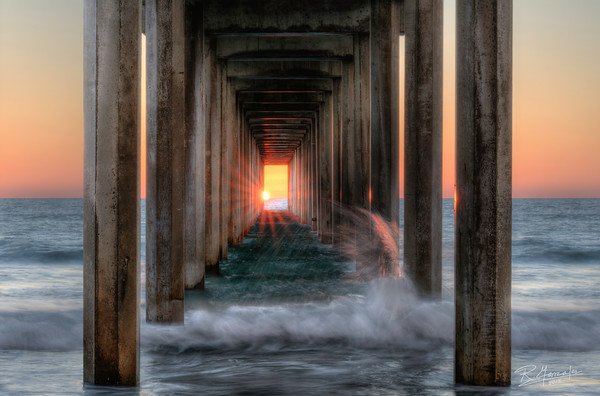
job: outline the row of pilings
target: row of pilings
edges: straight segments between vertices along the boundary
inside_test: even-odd
[[[227,257],[228,246],[239,244],[261,211],[265,164],[288,164],[290,210],[311,227],[325,244],[340,242],[339,225],[350,224],[344,217],[344,209],[369,211],[394,227],[399,221],[399,136],[404,124],[404,266],[423,298],[441,297],[442,105],[443,2],[439,0],[330,0],[323,2],[288,0],[144,0],[85,0],[85,50],[84,333],[84,382],[99,385],[135,385],[139,383],[139,338],[140,210],[139,197],[141,61],[146,64],[147,186],[146,209],[146,321],[154,323],[183,323],[185,289],[203,289],[206,272],[218,274],[219,261]],[[457,109],[455,225],[456,382],[479,385],[509,385],[510,377],[512,1],[457,0]],[[400,120],[400,73],[404,73],[404,120]],[[146,59],[141,59],[141,33],[146,35]],[[404,56],[405,70],[399,70],[399,57]],[[356,234],[364,231],[361,224],[353,224]],[[400,54],[400,38],[406,51]]]

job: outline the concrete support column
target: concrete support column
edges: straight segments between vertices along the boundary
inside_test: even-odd
[[[250,206],[251,218],[249,224],[251,224],[255,216],[256,206],[255,198],[256,196],[256,185],[257,181],[256,174],[255,151],[255,146],[253,142],[250,145],[250,167],[251,185],[250,202]]]
[[[184,278],[183,255],[184,214],[185,130],[185,91],[184,87],[185,51],[185,16],[183,0],[147,0],[145,4],[145,18],[147,41],[147,191],[146,292],[146,316],[148,322],[182,322],[184,311]]]
[[[302,222],[305,224],[310,224],[310,161],[309,157],[310,151],[309,146],[307,141],[305,139],[300,147],[302,151]]]
[[[371,74],[371,157],[370,195],[371,210],[397,226],[399,222],[399,157],[398,100],[399,96],[398,87],[399,72],[398,67],[397,47],[401,28],[398,0],[371,0],[371,36],[370,40]]]
[[[425,296],[439,298],[441,294],[442,224],[442,117],[443,17],[443,0],[407,0],[405,4],[406,66],[405,138],[404,259],[406,271],[420,293]]]
[[[259,174],[260,178],[259,199],[259,211],[265,210],[264,209],[264,201],[262,198],[262,193],[265,189],[265,181],[264,168],[265,164],[259,156]]]
[[[221,190],[220,186],[221,178],[221,98],[221,69],[216,58],[216,39],[212,37],[205,37],[204,48],[204,60],[203,91],[205,122],[206,150],[205,218],[206,230],[205,246],[206,256],[205,264],[207,273],[219,274],[219,261],[221,257],[221,216],[220,212],[221,206]]]
[[[298,189],[297,180],[297,168],[298,154],[298,150],[296,150],[294,155],[293,162],[292,173],[292,177],[293,185],[292,183],[293,193],[293,199],[292,197],[293,205],[293,210],[296,215],[298,215],[298,204],[297,193]]]
[[[318,129],[316,120],[312,120],[309,133],[310,139],[310,149],[309,147],[310,155],[309,160],[310,182],[310,187],[311,193],[309,202],[310,208],[309,210],[310,214],[309,222],[312,231],[317,231],[318,227],[319,188],[318,165]]]
[[[252,226],[252,221],[254,218],[254,143],[252,140],[252,135],[248,134],[248,191],[248,215],[247,224],[248,228]]]
[[[293,162],[294,160],[293,155],[288,164],[288,187],[287,191],[288,197],[288,211],[293,214],[294,213],[293,204]]]
[[[220,223],[221,236],[220,241],[220,255],[221,259],[226,259],[228,254],[228,248],[230,221],[232,203],[231,200],[231,175],[234,141],[234,133],[235,95],[232,84],[228,82],[226,70],[226,65],[223,65],[223,70],[221,80],[221,90],[223,97],[222,101],[221,120],[222,125],[221,134],[221,163],[220,186],[220,212],[221,216]]]
[[[457,383],[487,386],[509,386],[511,377],[511,219],[512,211],[511,188],[512,92],[512,0],[486,2],[471,0],[458,0],[457,5],[457,118],[455,221],[455,296],[456,312],[455,379]]]
[[[257,204],[256,199],[258,192],[257,193],[258,175],[258,171],[256,161],[256,146],[254,142],[252,142],[251,147],[251,168],[252,182],[251,199],[252,221],[256,216],[256,210]]]
[[[305,221],[304,214],[304,200],[303,193],[304,195],[303,174],[304,173],[303,166],[303,159],[304,147],[300,146],[297,151],[297,185],[298,207],[298,212],[301,224]]]
[[[251,150],[252,140],[250,130],[248,127],[246,134],[245,151],[246,149],[246,216],[245,223],[246,234],[248,233],[251,226],[252,218],[252,192],[253,188],[252,181],[252,161]]]
[[[141,37],[140,21],[141,3],[137,1],[126,2],[89,0],[85,2],[84,15],[84,96],[85,124],[84,242],[84,383],[97,385],[136,386],[139,382],[139,166],[140,41]]]
[[[365,104],[371,101],[371,69],[370,38],[366,35],[356,35],[354,39],[354,54],[355,58],[354,69],[354,108],[355,126],[354,130],[349,132],[353,134],[353,143],[348,152],[353,160],[348,169],[348,174],[353,183],[352,193],[349,199],[350,205],[365,209],[370,209],[370,184],[371,166],[370,162],[371,140],[370,136],[371,122],[371,108]]]
[[[333,233],[332,226],[333,222],[332,211],[332,141],[333,126],[332,105],[332,96],[330,93],[325,95],[325,101],[321,106],[320,117],[319,140],[318,144],[319,156],[319,178],[320,188],[319,211],[319,235],[321,242],[327,244],[332,243],[332,237]]]
[[[342,111],[342,136],[340,152],[341,181],[341,204],[344,209],[360,208],[369,209],[370,161],[370,107],[363,104],[370,102],[370,61],[369,36],[365,35],[355,35],[354,39],[353,62],[345,62],[343,66],[341,87]],[[347,227],[352,226],[352,217],[343,215],[351,213],[344,211],[340,220]]]
[[[204,244],[205,234],[204,207],[205,138],[204,133],[204,116],[202,110],[202,99],[201,94],[203,47],[203,21],[201,4],[186,4],[185,16],[186,24],[185,39],[185,57],[186,61],[185,72],[185,163],[184,248],[185,284],[186,289],[204,289],[205,261],[205,248]]]
[[[342,85],[340,77],[333,80],[332,103],[332,130],[331,147],[332,169],[332,199],[331,206],[332,210],[331,243],[337,243],[341,242],[338,235],[337,235],[341,221],[341,214],[339,209],[341,205],[341,198],[342,194],[341,187],[342,172],[341,161],[341,153],[343,134],[342,129],[343,105],[342,107],[341,89]]]
[[[293,185],[292,176],[292,172],[293,156],[288,163],[288,175],[287,173],[288,181],[288,187],[287,191],[288,201],[288,211],[290,211],[290,213],[293,213],[292,193]]]
[[[305,153],[305,147],[300,146],[298,150],[298,205],[299,215],[301,224],[306,222],[305,205],[305,184],[304,180],[305,174],[305,167],[304,169],[305,161],[304,157]]]
[[[242,226],[241,231],[241,240],[246,235],[247,225],[247,212],[248,208],[247,203],[248,179],[247,158],[247,130],[248,126],[244,119],[240,133],[240,209],[241,207],[240,221]]]
[[[304,147],[301,145],[296,151],[296,186],[297,208],[299,219],[300,217],[300,222],[304,222],[303,203],[303,186],[302,182],[303,168],[302,169],[303,163],[302,159],[303,157],[303,153]]]
[[[355,128],[355,115],[354,90],[355,86],[354,73],[354,65],[355,61],[351,62],[344,62],[341,83],[341,103],[343,115],[342,116],[342,133],[340,141],[340,158],[341,178],[340,183],[341,207],[348,208],[352,206],[351,200],[350,200],[356,181],[352,178],[355,177],[352,164],[356,159],[354,156],[354,146],[355,138],[354,134]],[[349,219],[342,218],[341,221],[348,225]]]
[[[231,145],[231,165],[230,194],[231,204],[228,231],[228,244],[237,245],[242,241],[239,236],[241,227],[240,222],[240,164],[241,160],[240,153],[240,115],[236,100],[236,92],[232,83],[228,91],[231,98],[228,100],[231,106],[231,116],[234,120]]]

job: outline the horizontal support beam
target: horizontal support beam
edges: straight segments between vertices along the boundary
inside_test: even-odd
[[[347,59],[351,60],[353,57],[353,37],[350,35],[319,35],[273,36],[245,36],[223,35],[217,37],[217,57],[220,59],[242,59],[251,54],[255,54],[254,58],[261,58],[270,57],[274,54],[290,53],[306,51],[305,56],[313,57],[337,59]]]
[[[320,92],[311,92],[307,93],[303,92],[274,93],[254,92],[242,91],[237,94],[238,101],[243,102],[286,102],[284,103],[293,102],[323,102],[323,94]]]
[[[278,129],[291,130],[296,130],[300,129],[307,130],[310,124],[296,123],[271,123],[253,122],[255,123],[249,121],[251,131],[260,130]]]
[[[279,129],[265,128],[261,128],[256,132],[252,131],[255,137],[258,134],[277,136],[281,136],[282,134],[297,135],[304,135],[307,131],[307,129]]]
[[[319,107],[320,104],[317,102],[312,103],[294,104],[279,103],[271,104],[246,104],[242,105],[242,109],[248,111],[267,111],[271,112],[280,111],[316,111]]]
[[[332,79],[297,80],[274,80],[270,81],[262,79],[236,79],[234,78],[229,81],[234,87],[236,91],[262,90],[277,91],[316,91],[328,93],[332,92],[333,86]]]
[[[297,118],[308,117],[315,118],[318,112],[314,111],[306,111],[300,110],[296,111],[274,110],[269,111],[261,110],[247,110],[245,114],[246,118],[253,118],[261,115],[267,117],[281,117],[286,116],[290,118]]]
[[[252,34],[263,33],[336,33],[369,32],[369,2],[362,0],[338,0],[316,1],[278,0],[204,0],[204,25],[207,32],[215,34],[248,33]]]
[[[281,125],[300,123],[310,125],[313,119],[309,118],[295,118],[273,117],[259,117],[255,118],[252,118],[248,120],[250,124],[262,122],[269,123],[264,125],[274,124]]]

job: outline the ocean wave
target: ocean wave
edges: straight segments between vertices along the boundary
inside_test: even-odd
[[[596,263],[600,263],[600,249],[573,249],[575,248],[564,246],[566,247],[559,247],[543,250],[545,251],[537,251],[533,248],[529,248],[521,252],[517,252],[514,256],[517,261],[526,262],[545,262],[557,264],[575,264]]]
[[[585,351],[600,350],[600,346],[597,342],[600,338],[600,311],[587,311],[585,312],[514,312],[512,325],[513,343],[513,348],[528,350],[571,351]]]
[[[201,310],[187,313],[185,326],[168,327],[147,325],[142,328],[142,344],[150,348],[167,349],[182,353],[198,350],[249,348],[270,350],[292,346],[317,347],[334,343],[360,348],[396,348],[414,350],[427,350],[443,345],[452,346],[454,339],[454,305],[447,301],[425,301],[417,298],[406,280],[383,279],[372,282],[367,295],[341,298],[327,304],[311,304],[276,306],[232,306],[222,311]],[[547,350],[570,351],[600,350],[600,311],[583,312],[514,312],[512,326],[513,348],[525,350]]]
[[[9,350],[54,351],[66,351],[82,349],[82,311],[49,312],[39,311],[27,311],[25,312],[0,312],[0,349]]]
[[[9,248],[0,249],[0,262],[5,263],[46,263],[50,264],[57,263],[65,263],[82,262],[83,258],[83,249],[79,248],[55,250],[56,249],[46,249],[38,247],[19,247],[8,249]]]
[[[231,305],[224,308],[200,309],[187,311],[185,326],[160,326],[142,323],[141,340],[144,349],[182,353],[211,350],[259,350],[274,351],[292,348],[325,348],[332,344],[344,347],[375,349],[395,349],[425,351],[442,346],[452,347],[454,340],[454,307],[452,302],[422,300],[416,297],[409,282],[402,279],[381,279],[371,282],[367,293],[345,296],[326,303],[281,304],[277,305]],[[572,312],[535,312],[513,311],[512,332],[513,349],[521,350],[584,351],[600,350],[600,311]],[[19,350],[81,350],[82,340],[82,311],[62,312],[0,312],[0,349]]]
[[[369,292],[365,295],[346,296],[325,304],[294,304],[274,306],[232,306],[222,311],[203,310],[188,313],[185,326],[176,327],[146,326],[142,328],[143,344],[150,347],[167,348],[183,351],[219,348],[284,348],[292,344],[315,346],[333,343],[341,343],[363,348],[404,347],[414,349],[428,349],[435,345],[449,343],[453,338],[452,332],[447,332],[454,320],[448,303],[435,303],[420,301],[416,298],[408,282],[404,279],[383,279],[374,282]]]
[[[597,244],[579,245],[572,241],[568,244],[564,244],[554,240],[545,240],[538,238],[524,238],[513,240],[513,257],[516,261],[525,262],[545,262],[558,264],[583,263],[592,263],[590,262],[600,263],[600,249]]]

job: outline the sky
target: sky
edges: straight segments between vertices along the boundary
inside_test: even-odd
[[[596,22],[600,14],[600,0],[514,0],[513,113],[513,196],[518,197],[600,197],[600,25]],[[83,178],[83,0],[0,0],[0,197],[81,197]],[[454,188],[455,84],[455,0],[444,0],[444,129],[443,192],[445,197],[452,198]]]
[[[264,171],[264,191],[268,191],[270,198],[288,198],[288,165],[266,165]]]

